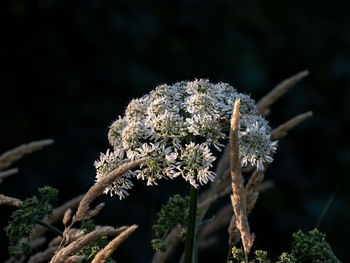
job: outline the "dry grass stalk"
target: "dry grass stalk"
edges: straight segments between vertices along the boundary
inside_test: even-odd
[[[13,163],[18,160],[22,158],[23,156],[38,150],[53,143],[54,142],[51,138],[46,140],[42,140],[33,142],[19,146],[0,155],[0,170],[2,170],[8,167]]]
[[[28,263],[38,263],[42,262],[47,261],[53,256],[57,248],[58,247],[53,246],[51,247],[49,247],[45,250],[41,252],[39,252],[29,258]]]
[[[60,236],[58,236],[56,237],[49,242],[48,247],[58,247],[62,239],[62,237]]]
[[[16,198],[6,196],[2,194],[0,194],[0,205],[8,205],[12,206],[19,207],[21,203],[21,200],[20,200]]]
[[[62,237],[58,236],[57,236],[49,242],[48,247],[46,250],[39,252],[34,255],[30,257],[28,263],[35,263],[47,261],[54,256],[55,253],[59,247],[60,244],[62,240]],[[70,239],[71,240],[73,241],[83,236],[83,232],[79,229],[73,228],[75,229],[71,229],[69,233]],[[32,241],[31,244],[32,246]]]
[[[70,209],[67,209],[65,213],[62,221],[64,225],[67,225],[68,221],[71,219],[72,209],[68,208]]]
[[[233,245],[238,243],[241,237],[240,232],[237,226],[237,219],[235,215],[233,214],[230,220],[229,226],[227,230],[229,235],[229,242],[230,248],[232,247]],[[231,249],[230,249],[229,250],[229,255],[231,255]]]
[[[245,190],[247,194],[247,206],[248,211],[251,211],[254,207],[258,197],[258,190],[264,178],[264,175],[268,167],[268,163],[264,163],[264,170],[257,171],[259,170],[254,171],[249,180],[245,188]]]
[[[236,224],[241,234],[241,238],[243,245],[246,258],[247,258],[254,241],[254,235],[250,234],[250,230],[247,217],[246,200],[246,194],[244,186],[243,178],[241,172],[241,163],[239,153],[239,137],[238,133],[239,127],[239,112],[240,100],[236,100],[234,107],[233,116],[231,120],[230,139],[230,167],[232,183],[232,190],[231,201],[233,209],[236,219]]]
[[[293,128],[302,122],[309,118],[313,116],[313,115],[312,111],[311,111],[298,115],[285,123],[279,126],[273,130],[271,136],[272,140],[277,140],[287,135],[288,132]]]
[[[62,205],[61,206],[54,209],[51,217],[45,217],[44,220],[46,223],[50,223],[51,224],[56,222],[62,218],[67,210],[67,209],[71,209],[77,207],[80,202],[83,199],[84,195],[79,195],[66,202]]]
[[[98,204],[93,210],[89,210],[85,218],[84,219],[86,220],[91,218],[97,215],[102,209],[105,205],[104,201],[103,203]]]
[[[309,75],[309,71],[307,70],[303,70],[305,71],[300,72],[293,76],[287,79],[286,79],[280,83],[271,91],[257,102],[257,108],[260,113],[262,113],[266,110],[282,96],[292,87],[304,78]]]
[[[0,172],[0,184],[4,178],[11,176],[14,174],[18,173],[18,168],[14,168],[12,169],[6,170],[2,172]]]
[[[71,226],[76,222],[80,221],[84,219],[89,215],[89,211],[91,202],[95,200],[98,197],[103,194],[104,190],[117,179],[128,171],[133,169],[148,160],[148,158],[142,158],[144,159],[137,160],[124,164],[118,168],[114,170],[93,185],[88,191],[83,198],[79,204],[77,211],[72,220]]]
[[[77,256],[78,255],[74,255],[70,257],[66,260],[66,263],[75,263],[83,260],[87,257],[83,255]]]
[[[217,239],[209,237],[217,232],[220,228],[227,226],[231,222],[233,223],[229,227],[228,232],[235,233],[231,237],[232,244],[237,244],[240,238],[240,234],[235,224],[236,221],[232,209],[232,205],[228,204],[221,208],[216,214],[214,220],[202,227],[199,233],[198,238],[198,245],[199,249],[204,249],[212,245]],[[258,189],[259,193],[268,189],[273,186],[273,182],[269,181],[262,183]],[[253,199],[251,199],[248,192],[247,194],[247,213],[249,214],[254,206],[248,201]]]
[[[95,241],[99,238],[103,236],[112,236],[117,235],[123,231],[125,230],[125,228],[121,228],[117,229],[114,228],[109,226],[105,226],[95,230],[70,243],[69,245],[59,250],[51,260],[50,262],[53,263],[57,263],[66,262],[67,259],[71,256],[78,252],[79,250]]]
[[[68,238],[71,242],[76,240],[80,238],[84,235],[84,232],[80,229],[75,228],[71,228],[67,234]],[[54,247],[52,246],[58,247],[61,243],[63,238],[61,236],[57,236],[49,242],[48,247]],[[100,229],[100,227],[98,226],[96,226],[96,229]]]
[[[106,247],[98,252],[94,258],[92,262],[93,263],[104,263],[113,253],[120,244],[132,233],[136,230],[138,226],[136,225],[134,225],[128,228],[115,238],[111,241],[109,243]]]

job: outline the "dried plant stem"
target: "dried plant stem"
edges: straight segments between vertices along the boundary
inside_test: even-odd
[[[85,195],[79,195],[66,202],[62,205],[61,206],[54,209],[53,208],[52,216],[44,218],[44,221],[51,224],[56,222],[61,219],[64,215],[67,209],[77,207],[80,202],[84,196]]]
[[[216,214],[215,219],[203,227],[199,233],[198,240],[198,245],[200,249],[205,249],[210,243],[215,241],[215,239],[209,237],[221,228],[228,225],[231,219],[235,225],[235,219],[233,216],[232,205],[228,204],[221,208]],[[262,183],[258,189],[259,192],[265,191],[273,186],[273,184],[270,180],[266,182]],[[238,233],[232,236],[232,243],[235,244],[239,241],[240,235],[239,231],[235,226],[235,233],[238,231]],[[247,194],[247,213],[249,214],[253,207],[248,201],[251,200],[249,191]]]
[[[37,141],[22,145],[4,153],[0,156],[0,170],[2,170],[8,167],[13,163],[23,157],[23,156],[38,150],[55,142],[51,139],[46,139],[48,140],[43,140]]]
[[[86,257],[85,255],[77,256],[79,255],[74,255],[70,257],[64,262],[67,263],[74,263],[79,262],[85,259]]]
[[[28,263],[37,263],[46,261],[50,259],[54,254],[57,248],[58,247],[52,246],[54,247],[49,247],[45,250],[41,252],[39,252],[29,258]]]
[[[271,136],[272,140],[277,140],[285,136],[286,136],[289,131],[300,123],[309,118],[313,116],[313,115],[312,111],[311,111],[298,115],[285,123],[279,126],[272,131]]]
[[[246,193],[244,187],[243,178],[241,172],[241,163],[239,155],[239,139],[238,135],[239,113],[240,100],[236,100],[234,107],[233,116],[231,120],[230,141],[230,167],[232,183],[232,190],[231,201],[236,220],[236,224],[240,232],[246,258],[247,258],[254,241],[254,235],[250,235],[250,230],[247,218],[246,201]]]
[[[12,175],[18,173],[18,168],[12,168],[14,169],[5,170],[7,171],[0,172],[0,183],[1,183],[3,179]]]
[[[89,207],[92,201],[93,201],[103,193],[106,188],[121,176],[126,173],[126,172],[135,168],[141,164],[148,160],[148,158],[142,158],[144,159],[137,160],[124,164],[111,172],[93,185],[84,196],[80,202],[77,211],[72,220],[71,226],[76,222],[80,221],[89,217],[91,211]]]
[[[57,263],[66,262],[66,261],[69,257],[77,252],[82,248],[90,244],[95,241],[99,238],[103,236],[111,236],[116,235],[122,232],[126,228],[122,228],[116,229],[112,227],[108,226],[104,227],[102,227],[91,232],[72,242],[67,246],[58,251],[55,255],[50,262],[53,263]]]
[[[193,186],[191,184],[190,189],[190,203],[188,220],[187,225],[186,241],[185,246],[185,251],[183,263],[191,263],[192,261],[193,250],[198,248],[194,248],[195,231],[196,225],[196,220],[197,200],[197,189]]]
[[[307,70],[303,70],[305,71],[300,72],[293,76],[283,81],[279,84],[271,91],[265,96],[258,101],[256,106],[259,112],[262,113],[266,110],[274,103],[283,95],[293,86],[304,78],[309,75],[309,71]]]
[[[22,201],[16,198],[6,196],[2,194],[0,194],[0,205],[8,205],[17,207],[20,206],[21,202]]]
[[[104,263],[113,253],[120,244],[132,233],[136,230],[138,226],[136,225],[134,225],[128,228],[115,238],[111,241],[110,241],[108,245],[97,253],[92,262],[93,263]]]

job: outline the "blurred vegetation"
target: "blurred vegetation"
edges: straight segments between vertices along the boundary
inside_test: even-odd
[[[0,153],[22,143],[45,138],[55,138],[54,145],[19,162],[20,173],[0,184],[0,192],[23,199],[32,196],[39,186],[50,185],[60,190],[60,203],[87,190],[94,180],[93,162],[106,147],[108,126],[124,109],[131,98],[140,96],[160,84],[206,77],[215,82],[228,82],[240,91],[252,94],[257,100],[281,80],[303,69],[309,69],[312,75],[292,90],[272,108],[271,123],[274,127],[301,112],[313,110],[315,116],[280,142],[276,159],[265,178],[275,181],[275,187],[260,196],[257,206],[249,219],[256,238],[254,247],[265,250],[274,258],[288,247],[291,234],[299,229],[312,230],[330,196],[337,190],[332,202],[319,227],[320,231],[326,233],[335,254],[342,262],[350,261],[346,245],[350,228],[349,224],[350,182],[349,171],[350,155],[349,140],[346,128],[350,111],[350,19],[349,15],[350,1],[237,1],[225,0],[131,1],[93,0],[80,1],[56,0],[9,0],[0,10],[2,25],[0,88],[0,112],[1,120]],[[187,192],[187,186],[179,180],[164,182],[157,187],[149,187],[137,182],[131,196],[122,201],[117,198],[109,198],[105,208],[96,219],[102,224],[122,225],[139,224],[139,228],[118,251],[116,258],[122,262],[139,262],[152,256],[152,226],[156,221],[156,213],[171,194]],[[226,257],[227,233],[222,230],[217,246],[200,254],[199,262],[220,261]],[[0,231],[0,262],[7,256],[6,234]],[[12,209],[2,206],[0,224],[2,229],[6,226]]]

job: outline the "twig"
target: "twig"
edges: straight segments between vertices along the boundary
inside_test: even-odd
[[[132,233],[136,230],[138,226],[137,225],[133,225],[124,231],[119,235],[111,241],[110,241],[108,245],[97,253],[92,262],[93,263],[104,263],[106,259],[108,259],[113,253],[120,244]]]
[[[286,79],[280,83],[270,92],[265,96],[258,101],[257,104],[257,108],[260,113],[262,113],[266,110],[283,95],[293,86],[304,78],[309,75],[309,71],[307,70],[303,70],[305,71],[300,72],[293,76],[287,79]]]
[[[51,138],[46,140],[42,140],[33,142],[19,146],[2,154],[0,157],[0,170],[2,170],[8,167],[13,163],[22,158],[23,156],[38,150],[46,146],[50,145],[54,142]]]

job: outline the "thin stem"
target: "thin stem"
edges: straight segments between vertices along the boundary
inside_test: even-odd
[[[196,221],[197,200],[197,189],[193,186],[191,184],[190,191],[190,203],[188,220],[187,227],[186,241],[185,248],[185,254],[183,263],[191,263],[192,261],[192,256],[194,248],[193,249],[195,235]]]
[[[47,228],[52,232],[60,236],[63,236],[63,232],[58,229],[55,227],[40,220],[36,218],[34,218],[34,221],[39,224]]]

